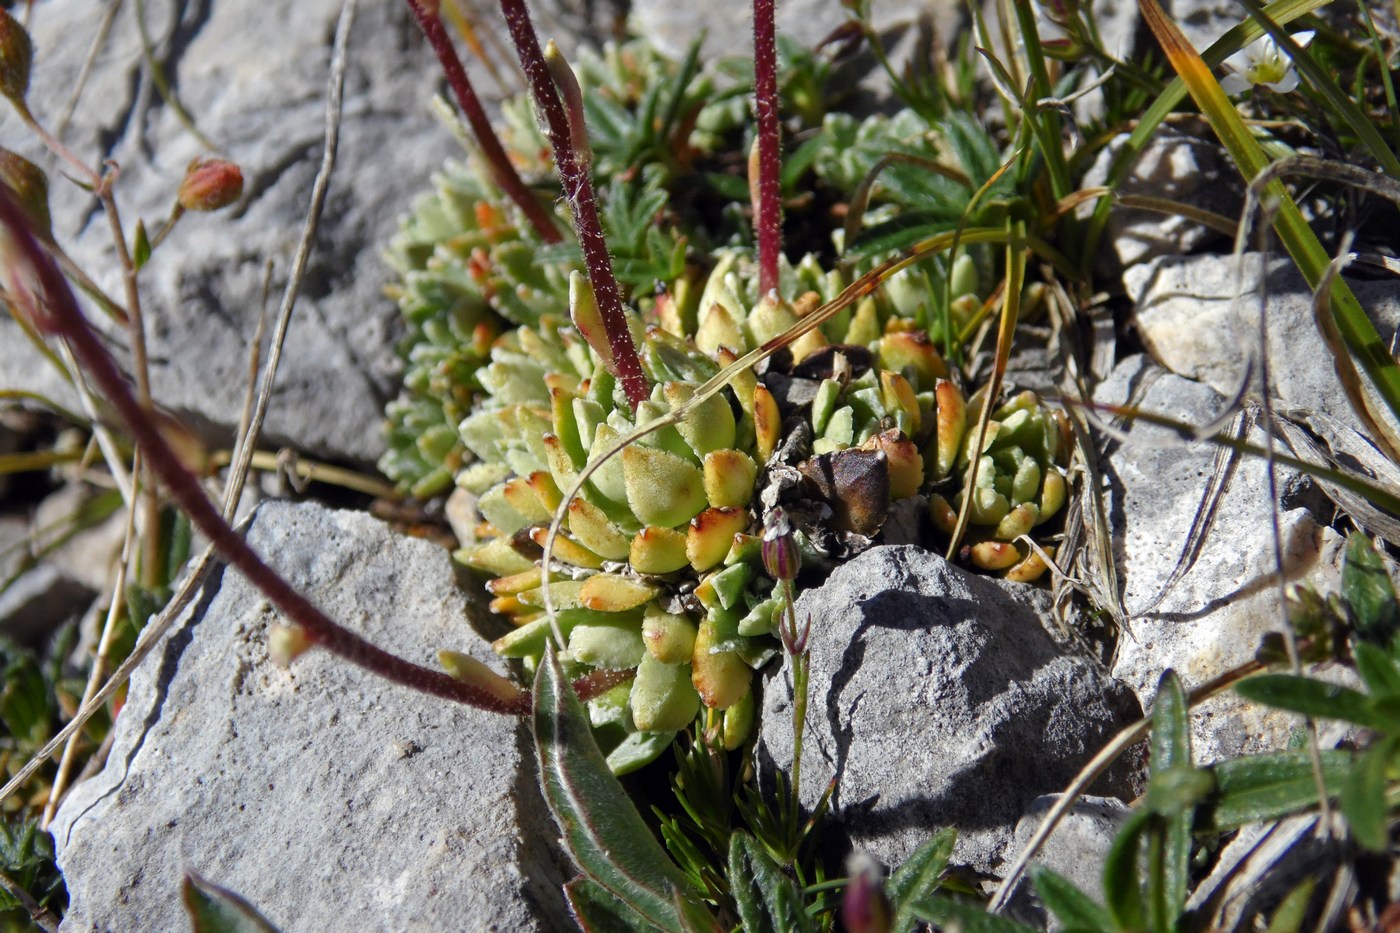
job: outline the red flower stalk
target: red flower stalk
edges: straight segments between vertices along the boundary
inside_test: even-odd
[[[407,0],[420,29],[437,56],[446,78],[491,170],[495,182],[523,213],[537,235],[546,243],[559,243],[563,238],[549,214],[527,188],[506,153],[488,118],[460,59],[443,25],[436,2],[420,0]]]
[[[589,279],[612,353],[615,372],[633,408],[649,397],[650,391],[629,329],[598,214],[596,199],[587,166],[588,158],[574,146],[575,130],[582,136],[582,112],[575,113],[573,128],[540,45],[524,0],[501,0],[501,8],[538,112],[543,116],[564,192],[567,199]]]
[[[760,295],[766,297],[778,288],[782,234],[780,179],[781,166],[778,103],[775,21],[775,0],[753,0],[754,31],[755,101],[758,153],[757,202],[754,206],[755,234],[758,246]]]

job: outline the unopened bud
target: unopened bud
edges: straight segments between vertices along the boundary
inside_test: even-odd
[[[47,177],[39,167],[25,158],[7,149],[0,148],[0,183],[8,187],[22,209],[34,232],[44,238],[50,237],[52,230],[49,207]]]
[[[23,110],[30,79],[33,49],[29,35],[22,25],[7,12],[0,8],[0,92]]]
[[[189,165],[179,188],[177,199],[183,209],[191,211],[214,211],[235,203],[243,194],[243,177],[240,168],[229,160],[196,158]]]
[[[301,626],[277,624],[271,627],[268,636],[268,652],[273,663],[280,667],[286,668],[298,657],[314,646],[314,641]]]
[[[761,554],[765,570],[775,580],[789,581],[795,579],[800,569],[801,557],[790,520],[782,507],[775,507],[767,517],[761,544]]]
[[[852,933],[888,933],[892,927],[892,913],[889,901],[883,890],[883,871],[873,858],[863,853],[857,853],[848,860],[849,879],[842,902],[842,920],[846,929]]]

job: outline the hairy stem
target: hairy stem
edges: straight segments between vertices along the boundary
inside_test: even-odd
[[[5,272],[12,299],[31,315],[36,327],[63,338],[135,438],[151,468],[198,529],[208,537],[232,567],[240,571],[318,645],[393,682],[437,696],[495,712],[524,714],[529,708],[529,695],[503,680],[515,695],[458,681],[447,674],[422,667],[390,654],[335,623],[272,569],[231,528],[206,497],[195,476],[185,468],[129,388],[123,376],[82,313],[60,271],[31,235],[21,210],[8,191],[0,187],[0,222],[9,240]]]
[[[650,388],[643,372],[627,322],[597,210],[597,203],[587,165],[574,145],[569,118],[540,45],[524,0],[501,0],[501,8],[538,112],[544,119],[564,193],[567,199],[588,275],[612,353],[616,374],[633,409],[649,396]],[[581,123],[582,113],[575,115],[575,121]]]
[[[419,27],[438,58],[445,76],[491,170],[494,181],[522,212],[537,235],[546,243],[559,243],[563,238],[549,214],[527,188],[509,159],[485,112],[461,61],[445,29],[436,4],[433,0],[406,0]]]
[[[760,287],[761,296],[766,297],[778,288],[782,237],[778,101],[775,25],[775,0],[753,0],[754,26],[755,106],[757,125],[758,169],[757,186],[758,194],[754,212],[755,236],[758,243]]]

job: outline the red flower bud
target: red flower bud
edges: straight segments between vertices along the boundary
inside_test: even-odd
[[[795,579],[799,571],[801,562],[800,553],[790,521],[785,511],[780,507],[775,507],[767,516],[761,544],[761,556],[766,571],[772,579],[788,581]]]
[[[32,60],[32,42],[24,27],[8,13],[0,8],[0,93],[22,108],[29,85]]]
[[[177,199],[183,209],[193,211],[214,211],[232,204],[243,195],[243,177],[240,168],[234,163],[220,159],[195,158],[189,165],[179,188]]]

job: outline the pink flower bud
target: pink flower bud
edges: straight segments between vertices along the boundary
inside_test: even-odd
[[[214,211],[234,203],[243,195],[243,177],[240,168],[234,163],[220,159],[195,158],[189,165],[179,188],[177,199],[180,206],[186,210],[195,211]]]
[[[790,521],[785,511],[780,507],[775,507],[767,517],[761,543],[761,555],[765,570],[773,579],[788,581],[796,579],[801,563],[800,553]]]

